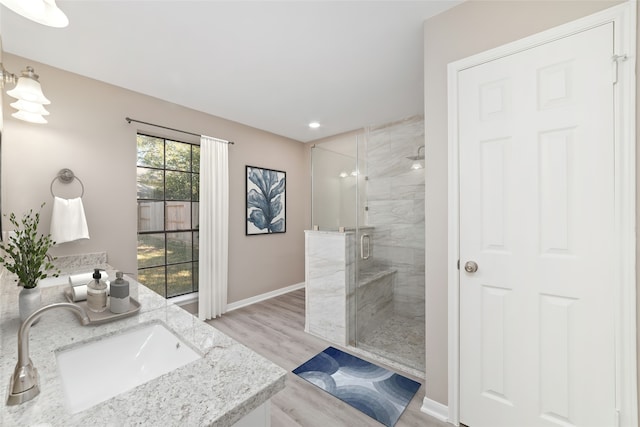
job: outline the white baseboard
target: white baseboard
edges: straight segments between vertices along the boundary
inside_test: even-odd
[[[285,294],[305,287],[305,282],[301,282],[290,286],[266,293],[228,304],[226,308],[227,312],[244,307]]]
[[[449,422],[449,413],[448,406],[442,404],[426,397],[423,400],[423,404],[421,408],[421,411],[441,421]]]

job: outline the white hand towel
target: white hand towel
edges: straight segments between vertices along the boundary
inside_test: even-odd
[[[93,272],[83,273],[71,274],[68,279],[69,283],[72,287],[86,285],[89,281],[93,280]],[[109,277],[107,271],[101,271],[101,279],[107,283]]]
[[[89,239],[89,233],[81,197],[70,199],[64,199],[56,196],[54,199],[50,230],[51,238],[57,244],[83,239]]]

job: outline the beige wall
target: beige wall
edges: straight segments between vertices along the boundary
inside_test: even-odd
[[[110,265],[128,272],[136,272],[136,131],[140,131],[188,142],[197,142],[199,138],[124,121],[126,116],[153,123],[235,141],[229,151],[230,172],[229,303],[304,281],[304,229],[309,227],[310,209],[308,148],[302,143],[126,90],[5,53],[4,67],[15,73],[32,64],[40,77],[45,95],[52,101],[48,125],[34,125],[11,118],[8,96],[4,95],[3,108],[5,112],[2,140],[2,211],[21,213],[46,201],[41,220],[44,232],[49,230],[52,202],[49,185],[60,169],[71,168],[83,182],[86,190],[83,198],[91,239],[63,244],[51,251],[55,255],[107,251]],[[287,171],[287,232],[275,235],[245,236],[245,168],[246,164]],[[79,195],[79,186],[56,183],[54,187],[57,196],[72,197]],[[2,227],[9,228],[6,218]]]
[[[426,21],[424,29],[426,176],[426,383],[426,397],[447,405],[447,376],[448,372],[447,353],[447,142],[447,64],[454,61],[507,43],[595,12],[621,2],[613,1],[550,0],[546,1],[493,1],[471,0]]]

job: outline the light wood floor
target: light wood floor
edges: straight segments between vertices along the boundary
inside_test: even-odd
[[[313,427],[373,427],[383,425],[295,375],[291,371],[330,345],[341,347],[308,334],[304,332],[305,310],[305,290],[298,290],[275,298],[230,312],[217,319],[207,322],[215,327],[288,371],[285,389],[272,398],[271,413],[271,422],[273,427],[288,427],[292,426]],[[439,421],[421,412],[420,409],[424,395],[424,380],[399,372],[423,384],[397,423],[396,427],[450,427],[450,425]],[[182,307],[191,312],[197,311],[197,304]],[[357,357],[366,358],[357,353]]]

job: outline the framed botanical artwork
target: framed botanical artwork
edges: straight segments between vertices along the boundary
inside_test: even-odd
[[[284,233],[286,229],[286,172],[246,165],[246,235],[254,235],[278,233]]]

